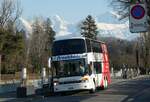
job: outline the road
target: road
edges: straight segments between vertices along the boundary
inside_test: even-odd
[[[5,95],[0,95],[0,102],[150,102],[150,79],[148,78],[144,78],[143,77],[139,78],[130,80],[122,80],[112,84],[110,86],[108,89],[104,90],[97,91],[97,92],[93,94],[89,94],[88,92],[83,92],[72,94],[67,95],[63,96],[52,96],[48,97],[38,96],[32,96],[25,98],[18,98],[20,99],[15,98],[15,94],[13,93]]]

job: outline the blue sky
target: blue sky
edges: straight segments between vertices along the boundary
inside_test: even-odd
[[[27,19],[31,19],[36,16],[51,17],[55,15],[58,15],[62,17],[66,20],[72,22],[78,21],[83,19],[89,14],[93,15],[94,16],[99,15],[106,12],[110,10],[109,3],[110,0],[19,0],[21,1],[21,5],[23,9],[23,14],[22,16]]]

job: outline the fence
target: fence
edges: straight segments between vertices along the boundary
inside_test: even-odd
[[[21,84],[21,79],[20,75],[21,77],[20,73],[21,75],[20,71],[19,73],[11,74],[2,74],[1,77],[2,80],[0,82],[0,93],[3,93],[16,91],[17,87],[19,87]],[[34,86],[35,89],[41,88],[43,83],[42,84],[41,74],[29,73],[27,75],[27,86]],[[46,82],[48,82],[48,79],[46,79]]]
[[[21,77],[21,72],[18,72],[14,74],[2,74],[1,77],[1,81],[3,82],[15,80],[20,80],[21,79],[20,75]],[[30,80],[40,79],[41,77],[41,75],[39,74],[34,73],[30,73],[27,75],[27,79]]]
[[[126,79],[135,77],[139,75],[140,73],[141,72],[137,69],[133,68],[126,68],[122,69],[118,71],[112,71],[111,76],[114,77],[120,77]]]

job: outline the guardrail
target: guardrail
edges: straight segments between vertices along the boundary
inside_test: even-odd
[[[1,74],[1,80],[2,82],[6,81],[19,80],[20,80],[20,75],[21,77],[20,73],[21,75],[20,71],[19,73],[11,74]],[[29,80],[40,79],[41,77],[41,75],[40,74],[30,73],[32,74],[28,74],[27,79]]]
[[[17,87],[19,87],[21,85],[21,81],[17,80],[13,81],[9,81],[3,82],[0,84],[0,93],[4,93],[16,91]],[[38,80],[28,80],[27,82],[27,86],[34,86],[35,89],[40,88],[42,87],[42,83],[41,79],[36,79]]]

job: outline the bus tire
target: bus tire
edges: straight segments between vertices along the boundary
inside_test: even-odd
[[[100,90],[104,90],[104,85],[102,85],[101,87],[100,85]]]
[[[104,77],[103,81],[103,85],[100,86],[100,89],[103,90],[105,89],[105,82],[106,84],[105,79]]]

